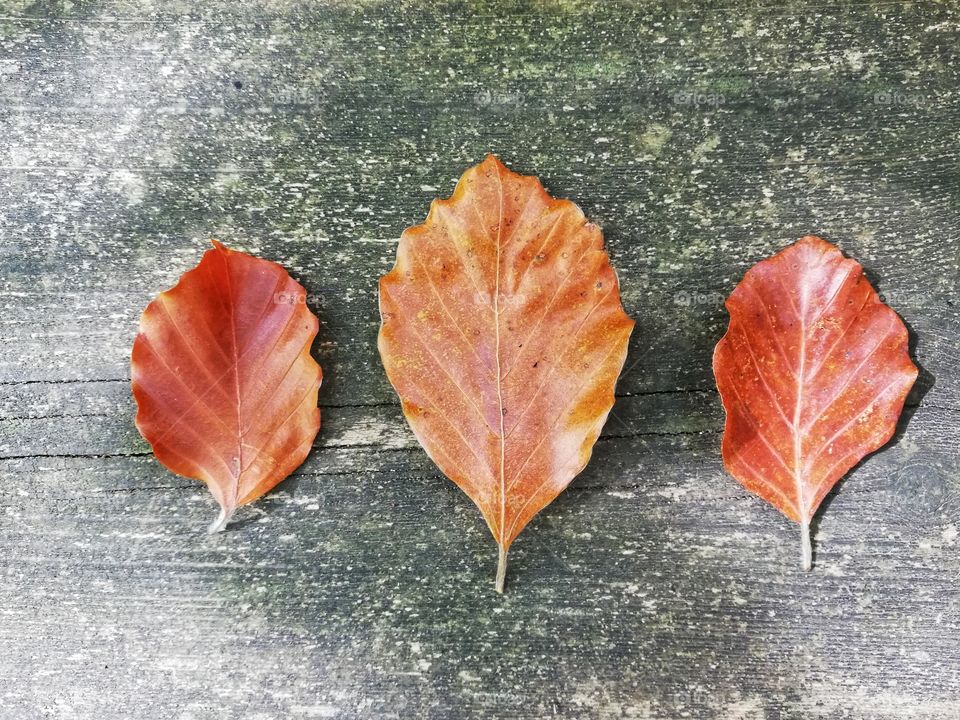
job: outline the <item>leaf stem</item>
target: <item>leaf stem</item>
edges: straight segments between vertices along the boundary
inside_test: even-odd
[[[800,523],[801,529],[801,566],[804,571],[810,571],[812,567],[812,551],[810,533],[809,520],[805,520]]]
[[[505,581],[507,562],[507,550],[501,545],[499,545],[498,563],[495,587],[498,593],[503,594],[504,592]]]
[[[216,519],[208,528],[208,534],[214,534],[224,530],[231,519],[233,514],[233,510],[228,511],[222,507]]]

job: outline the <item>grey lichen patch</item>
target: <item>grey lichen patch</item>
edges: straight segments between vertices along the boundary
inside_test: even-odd
[[[655,158],[659,156],[664,146],[672,136],[672,131],[667,127],[658,123],[654,123],[647,127],[642,134],[637,137],[637,144],[644,150]]]

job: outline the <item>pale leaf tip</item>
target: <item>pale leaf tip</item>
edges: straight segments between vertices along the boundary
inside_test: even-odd
[[[485,157],[481,165],[491,164],[496,168],[498,172],[506,171],[507,172],[511,172],[510,170],[496,153],[490,152]]]

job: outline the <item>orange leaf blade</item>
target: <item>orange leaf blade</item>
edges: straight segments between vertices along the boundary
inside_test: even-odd
[[[600,232],[572,202],[550,198],[536,178],[514,174],[492,156],[465,172],[451,198],[434,202],[425,224],[406,229],[398,247],[396,266],[380,280],[381,327],[378,344],[387,375],[399,395],[408,423],[432,459],[478,506],[501,550],[501,571],[507,549],[528,522],[569,484],[588,462],[593,445],[614,402],[614,387],[626,357],[627,343],[633,324],[621,308],[617,278],[605,253]]]
[[[908,354],[908,333],[901,319],[878,296],[856,261],[845,258],[836,247],[817,237],[809,236],[751,268],[727,300],[730,325],[714,351],[713,368],[726,415],[722,450],[725,467],[741,484],[801,524],[806,543],[809,523],[826,494],[863,457],[884,445],[893,435],[904,401],[919,372]],[[809,568],[809,547],[804,545],[804,566]]]
[[[322,373],[309,351],[318,329],[318,320],[305,305],[305,290],[278,264],[228,249],[214,240],[214,248],[172,288],[162,293],[145,308],[131,358],[133,393],[137,403],[136,427],[151,445],[158,460],[172,472],[204,481],[221,507],[221,516],[210,530],[221,530],[237,506],[252,502],[278,484],[303,462],[320,427],[317,399]]]

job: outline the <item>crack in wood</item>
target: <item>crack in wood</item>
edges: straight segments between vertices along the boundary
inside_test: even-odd
[[[30,459],[108,459],[130,457],[145,457],[153,455],[152,451],[138,451],[127,453],[73,453],[61,454],[49,453],[13,455],[0,456],[0,461]]]

